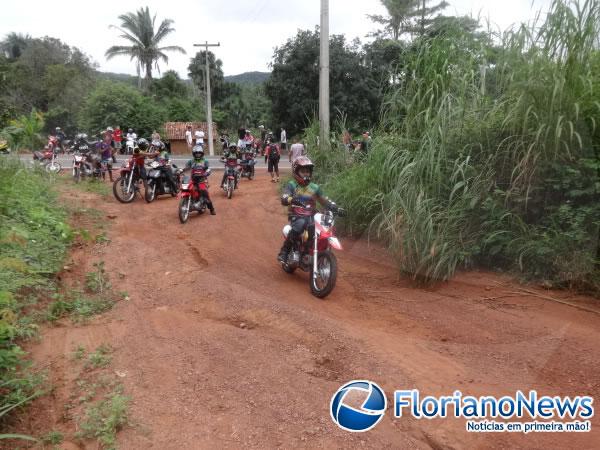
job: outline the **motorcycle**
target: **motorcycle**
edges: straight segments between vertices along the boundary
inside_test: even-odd
[[[239,172],[237,169],[237,159],[229,159],[225,160],[221,159],[221,161],[225,163],[225,179],[222,186],[223,191],[226,193],[228,199],[232,199],[233,192],[237,187],[239,179]]]
[[[3,139],[0,139],[0,154],[10,154],[11,152],[11,150],[8,145],[8,141]]]
[[[46,172],[51,173],[57,173],[61,171],[62,167],[60,163],[56,160],[56,152],[52,148],[47,146],[43,152],[37,151],[33,153],[33,158],[34,162],[39,161],[45,168]]]
[[[129,203],[134,200],[136,192],[139,192],[141,182],[147,189],[147,184],[140,175],[139,169],[134,158],[130,158],[121,168],[119,177],[113,182],[113,194],[118,201],[122,203]]]
[[[174,197],[178,194],[172,190],[168,183],[164,171],[169,170],[173,171],[173,177],[178,190],[181,185],[181,175],[183,170],[178,168],[176,165],[170,165],[165,162],[153,161],[150,165],[150,169],[148,172],[147,183],[145,193],[145,200],[149,203],[155,200],[157,195],[169,194]]]
[[[121,149],[121,153],[122,155],[125,150],[125,154],[129,155],[133,154],[135,148],[137,148],[137,144],[136,137],[132,137],[134,138],[127,139],[126,142],[125,147]]]
[[[205,171],[203,166],[194,166],[192,169],[190,178],[185,177],[181,186],[181,190],[179,196],[180,200],[178,209],[180,222],[183,223],[187,222],[191,211],[198,211],[199,214],[203,214],[207,207],[206,199],[200,192],[208,189],[208,183],[207,178],[212,171],[209,169]]]
[[[334,224],[336,215],[341,216],[345,215],[344,209],[339,208],[336,213],[328,209],[324,213],[318,212],[312,213],[309,205],[292,204],[293,207],[300,208],[313,216],[313,224],[309,225],[310,231],[314,228],[314,232],[310,232],[307,228],[299,240],[293,241],[293,246],[285,263],[282,263],[282,268],[286,273],[293,274],[297,268],[310,273],[309,281],[311,293],[318,298],[323,298],[330,294],[335,287],[337,276],[337,260],[332,250],[342,250],[342,246],[335,234]],[[286,240],[292,228],[288,223],[283,229],[283,235]]]
[[[246,150],[242,155],[241,161],[240,163],[241,167],[240,178],[246,177],[251,181],[255,175],[255,164],[256,162],[254,158],[255,156],[254,152]]]

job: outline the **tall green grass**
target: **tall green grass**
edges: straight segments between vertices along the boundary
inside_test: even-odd
[[[65,256],[71,236],[64,212],[57,203],[51,180],[44,172],[26,169],[15,157],[0,157],[0,413],[10,411],[34,397],[40,380],[23,369],[27,367],[23,352],[18,344],[18,339],[29,335],[35,331],[32,321],[23,315],[23,311],[41,289],[53,289],[52,277],[59,269]]]
[[[442,35],[416,42],[405,52],[399,74],[400,83],[389,92],[370,154],[364,163],[318,167],[331,195],[351,209],[347,224],[353,232],[370,232],[389,244],[401,270],[421,280],[448,279],[460,268],[476,264],[520,269],[524,274],[555,281],[560,284],[586,284],[598,273],[597,249],[600,217],[599,149],[600,145],[600,54],[595,50],[600,29],[600,0],[589,0],[571,3],[555,0],[544,22],[521,27],[498,36],[475,35],[451,28]]]

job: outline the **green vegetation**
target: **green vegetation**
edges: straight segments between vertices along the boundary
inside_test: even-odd
[[[46,444],[51,445],[57,445],[61,443],[63,441],[64,437],[62,433],[54,430],[49,432],[45,435],[41,437],[41,441]]]
[[[137,73],[145,71],[145,88],[149,88],[152,81],[152,69],[154,65],[158,70],[158,60],[168,63],[168,58],[165,52],[174,51],[185,54],[185,50],[178,46],[159,47],[162,40],[175,31],[172,27],[173,21],[169,19],[164,19],[155,31],[155,23],[156,15],[152,16],[147,5],[146,8],[141,8],[135,13],[130,12],[119,16],[121,27],[112,26],[122,33],[120,37],[124,38],[131,46],[112,46],[106,52],[107,59],[119,56],[127,56],[136,61]]]
[[[415,41],[402,55],[403,65],[397,69],[398,83],[385,98],[383,119],[365,162],[348,165],[344,149],[336,146],[331,154],[313,153],[330,195],[351,210],[345,227],[353,233],[371,232],[389,245],[401,270],[423,280],[448,279],[457,269],[476,265],[517,270],[528,277],[547,280],[557,285],[599,289],[600,165],[600,55],[595,46],[600,26],[600,1],[594,0],[581,1],[576,9],[556,0],[546,22],[536,27],[523,27],[505,34],[498,46],[459,26],[447,28],[443,33]]]
[[[51,277],[60,269],[72,236],[64,211],[57,204],[51,182],[43,173],[26,169],[17,161],[10,158],[1,158],[0,163],[0,384],[0,411],[6,411],[40,393],[36,388],[40,385],[41,377],[30,372],[17,339],[35,335],[35,326],[23,311],[29,304],[34,303],[37,295],[51,292],[56,288]]]
[[[120,388],[106,395],[104,399],[98,401],[87,408],[83,419],[79,424],[81,431],[78,433],[79,437],[88,438],[96,438],[101,444],[103,449],[114,449],[116,442],[116,434],[128,421],[127,413],[129,398],[123,395]]]
[[[105,367],[109,365],[112,359],[111,352],[112,354],[112,348],[107,345],[100,345],[96,350],[96,351],[90,354],[86,363],[86,367],[97,368],[101,368]]]

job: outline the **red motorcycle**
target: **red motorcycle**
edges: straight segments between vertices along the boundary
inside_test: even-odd
[[[293,205],[294,209],[303,215],[312,218],[313,222],[298,240],[294,241],[292,248],[285,263],[282,263],[282,269],[289,274],[294,273],[297,268],[310,273],[309,283],[312,294],[319,298],[323,298],[330,294],[335,287],[337,276],[337,259],[331,249],[342,250],[342,246],[335,234],[335,216],[344,216],[346,211],[337,207],[335,212],[328,210],[323,213],[316,211],[311,211],[310,205]],[[291,230],[291,225],[287,224],[283,229],[284,240]]]
[[[146,180],[142,179],[139,168],[136,162],[136,159],[132,157],[121,168],[119,177],[113,182],[113,194],[118,201],[122,203],[129,203],[134,200],[136,192],[140,192],[140,184],[143,184],[145,189],[147,188]]]
[[[33,160],[38,161],[44,166],[46,171],[50,173],[58,173],[62,168],[61,164],[56,160],[56,154],[57,148],[53,142],[59,142],[53,136],[49,136],[49,141],[45,148],[44,148],[43,152],[37,151],[33,152]]]
[[[223,183],[222,188],[227,195],[228,200],[232,198],[233,192],[237,188],[239,180],[239,175],[237,159],[221,159],[221,161],[225,163],[225,179]]]
[[[182,224],[187,222],[191,211],[196,211],[200,214],[204,213],[207,207],[207,196],[203,195],[203,191],[208,191],[208,182],[207,177],[212,173],[210,169],[205,170],[204,165],[193,165],[190,178],[186,177],[181,185],[181,190],[179,194],[179,219]]]

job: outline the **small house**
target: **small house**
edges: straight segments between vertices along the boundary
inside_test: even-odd
[[[167,122],[164,126],[167,139],[169,139],[171,147],[171,152],[174,154],[182,154],[189,155],[189,151],[186,140],[186,135],[185,135],[188,125],[192,127],[193,141],[195,145],[195,138],[194,133],[199,130],[204,132],[204,147],[206,155],[209,155],[208,140],[208,124],[205,122]],[[213,138],[213,146],[215,150],[215,153],[220,152],[221,146],[217,144],[219,137],[216,124],[213,122],[212,128]]]

